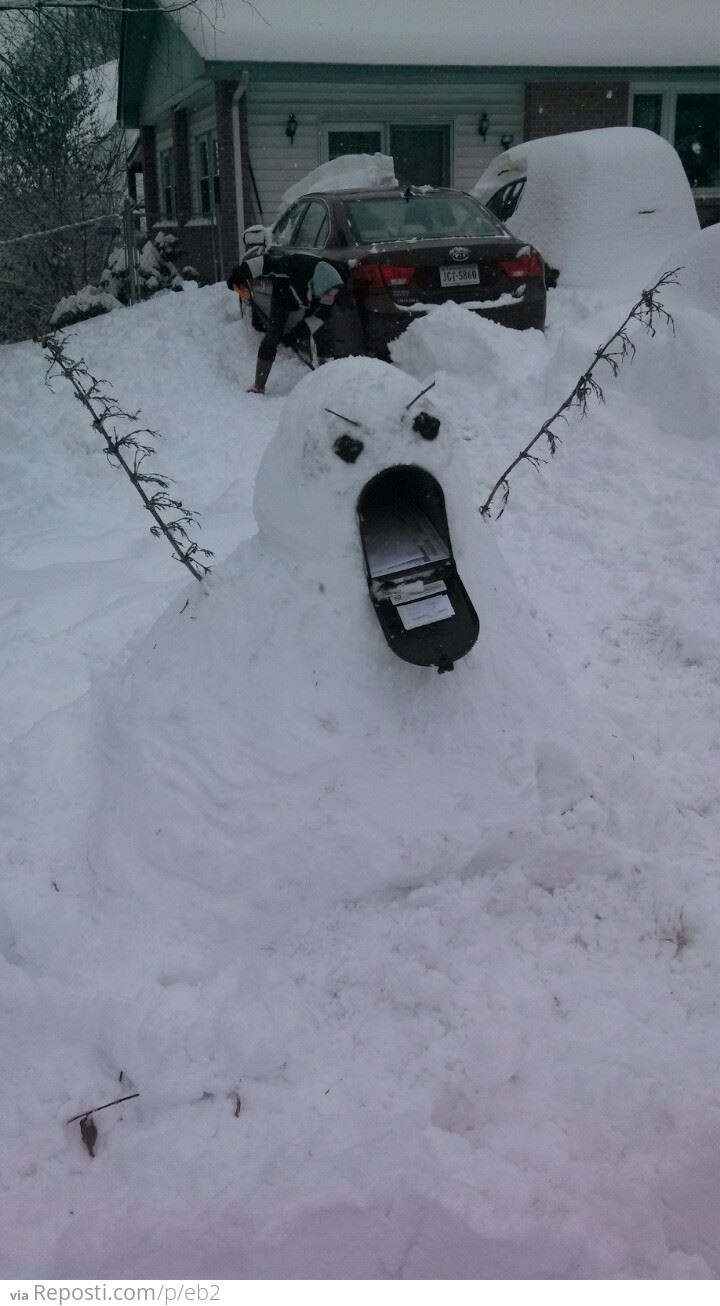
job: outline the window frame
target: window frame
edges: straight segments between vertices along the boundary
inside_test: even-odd
[[[219,173],[219,154],[216,128],[209,128],[193,135],[195,193],[193,197],[193,206],[197,217],[209,222],[216,221],[218,208],[217,196]],[[203,179],[207,182],[209,206],[207,212],[203,207]],[[201,168],[201,152],[203,147],[207,155],[208,171],[204,174]]]
[[[271,239],[268,248],[281,249],[286,249],[291,245],[294,234],[307,209],[309,202],[306,198],[302,197],[291,204],[277,219],[271,228]],[[285,222],[289,223],[288,229],[290,233],[288,239],[282,242],[278,242],[275,237],[276,229]]]
[[[167,222],[175,222],[177,210],[175,188],[174,154],[172,144],[158,150],[158,195],[161,219]],[[169,177],[165,181],[165,164],[167,160]],[[169,193],[170,203],[167,203]]]
[[[380,144],[377,152],[386,153],[387,130],[387,124],[382,122],[360,122],[356,121],[342,122],[334,122],[323,123],[320,129],[321,145],[321,162],[330,162],[329,145],[329,135],[333,132],[378,132],[380,137]]]
[[[293,227],[291,244],[293,248],[315,252],[327,248],[330,239],[331,229],[331,215],[327,202],[317,196],[313,196],[308,202],[298,222]],[[308,212],[314,204],[324,210],[324,217],[319,229],[322,229],[323,222],[327,221],[327,229],[324,244],[303,245],[299,242],[298,237]]]
[[[675,149],[675,139],[678,96],[688,94],[713,94],[717,96],[720,112],[720,88],[717,82],[701,81],[696,82],[684,81],[639,81],[630,83],[628,101],[628,125],[633,125],[635,96],[654,94],[662,97],[659,135],[670,142]],[[707,196],[712,197],[720,195],[720,186],[692,187],[693,194],[702,197]]]

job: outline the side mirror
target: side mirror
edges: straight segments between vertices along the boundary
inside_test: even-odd
[[[261,224],[257,224],[247,228],[243,234],[243,241],[246,249],[259,246],[266,248],[269,242],[269,233],[267,228]]]

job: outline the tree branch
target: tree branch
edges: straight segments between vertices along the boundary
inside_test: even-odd
[[[101,1106],[92,1108],[86,1111],[81,1112],[66,1121],[68,1125],[87,1118],[98,1112],[128,1100],[136,1099],[140,1096],[139,1092],[135,1092],[118,1098]]]
[[[502,515],[508,502],[510,491],[509,476],[521,462],[528,461],[538,470],[541,459],[529,452],[542,438],[546,438],[551,456],[555,455],[557,444],[561,443],[561,437],[551,428],[559,420],[567,421],[566,412],[573,407],[579,407],[581,417],[586,416],[590,400],[594,399],[604,404],[604,392],[592,373],[601,361],[610,367],[613,376],[617,376],[623,362],[629,357],[631,361],[637,349],[626,331],[631,321],[638,321],[651,336],[655,336],[657,318],[674,329],[673,318],[664,307],[657,293],[664,286],[678,283],[677,273],[683,269],[677,268],[663,274],[650,289],[644,290],[620,326],[596,352],[593,361],[555,413],[546,421],[500,476],[479,511],[485,517],[490,516],[490,507],[496,495],[500,495],[500,507],[495,519]]]
[[[80,10],[89,9],[121,14],[125,12],[138,13],[157,13],[157,6],[138,7],[128,10],[126,5],[108,3],[103,0],[0,0],[0,13],[29,11],[38,12],[49,10]],[[195,5],[198,0],[175,0],[175,3],[163,5],[164,12],[173,13]]]
[[[126,413],[105,389],[106,382],[93,376],[83,359],[72,360],[65,351],[65,338],[57,333],[49,333],[40,342],[50,362],[46,378],[47,385],[56,369],[70,382],[76,396],[90,415],[93,428],[104,438],[106,456],[124,470],[155,522],[150,531],[156,537],[163,535],[170,544],[175,558],[182,563],[196,580],[201,581],[209,574],[210,567],[198,560],[199,555],[213,557],[211,550],[201,549],[189,536],[187,526],[198,525],[198,514],[184,506],[182,502],[167,493],[171,478],[141,471],[143,461],[155,451],[153,446],[139,442],[139,435],[160,438],[158,432],[145,428],[119,433],[115,427],[109,425],[111,418],[133,423],[139,414]],[[158,488],[151,495],[146,492],[144,485],[153,485]],[[166,520],[167,514],[178,513],[176,517]]]

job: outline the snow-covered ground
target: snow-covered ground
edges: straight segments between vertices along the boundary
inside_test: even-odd
[[[678,334],[638,340],[638,356],[584,422],[573,419],[553,464],[514,474],[510,504],[498,523],[466,515],[464,564],[481,615],[478,645],[450,676],[420,671],[395,660],[373,621],[360,564],[328,517],[327,550],[312,511],[323,456],[318,433],[328,395],[382,439],[383,384],[372,364],[337,364],[312,379],[290,354],[277,361],[266,400],[247,394],[257,341],[224,286],[166,296],[76,327],[70,346],[164,437],[155,460],[202,519],[201,543],[216,551],[216,567],[205,591],[168,556],[122,473],[110,469],[82,411],[61,379],[46,389],[42,353],[31,343],[0,350],[2,580],[0,977],[3,985],[0,1268],[5,1276],[714,1276],[720,1274],[720,1023],[718,1015],[720,671],[717,579],[720,446],[717,358],[720,319],[690,256],[685,288],[668,294]],[[471,467],[464,492],[479,505],[505,464],[556,406],[633,300],[632,296],[555,291],[546,335],[510,332],[448,306],[413,324],[395,351],[398,369],[435,387],[427,399]],[[277,429],[290,466],[297,423],[297,482],[283,487],[277,455],[265,465],[256,502],[262,533],[254,540],[253,492],[260,461]],[[89,1158],[70,1116],[134,1090],[140,1098],[98,1114],[97,1156]],[[387,382],[388,431],[412,382],[398,371]]]

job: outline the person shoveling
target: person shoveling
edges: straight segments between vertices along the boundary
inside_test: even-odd
[[[291,276],[274,272],[271,259],[264,255],[246,260],[232,271],[226,285],[248,304],[251,299],[250,285],[259,278],[268,278],[273,282],[267,328],[259,346],[254,384],[247,389],[249,393],[263,394],[281,339],[300,330],[307,333],[311,366],[316,366],[330,356],[326,335],[326,328],[331,309],[343,284],[341,276],[329,263],[311,258],[298,258],[298,267]]]

